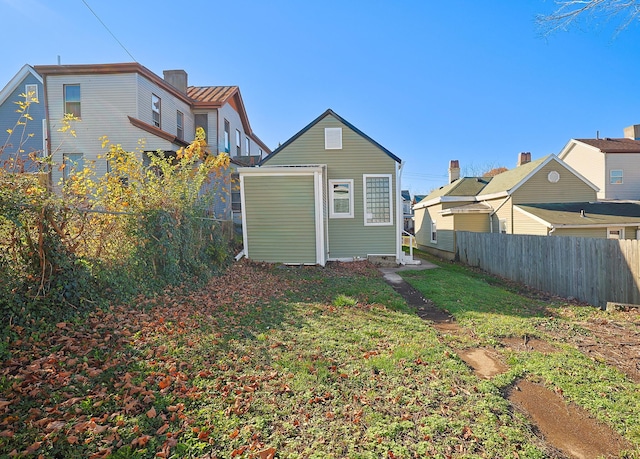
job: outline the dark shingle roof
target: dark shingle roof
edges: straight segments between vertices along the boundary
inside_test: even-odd
[[[586,226],[603,225],[640,224],[640,203],[630,202],[599,202],[557,203],[549,204],[523,204],[516,206],[545,221],[554,225]],[[582,216],[581,211],[584,211],[584,217]]]
[[[575,139],[578,141],[597,148],[604,153],[640,153],[640,141],[626,138],[606,138],[602,139]]]
[[[467,196],[471,197],[475,196],[486,187],[488,183],[495,178],[489,177],[482,178],[476,177],[464,177],[459,179],[458,179],[451,183],[431,192],[425,199],[429,200],[440,197],[447,196],[463,197]]]

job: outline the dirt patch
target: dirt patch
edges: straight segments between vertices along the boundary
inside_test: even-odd
[[[539,430],[545,441],[575,458],[586,459],[600,457],[617,458],[622,450],[630,447],[616,432],[591,417],[582,409],[572,404],[567,404],[561,396],[542,386],[526,380],[522,380],[512,387],[507,396],[508,400],[530,418]]]
[[[506,396],[513,406],[523,412],[531,421],[546,444],[567,456],[580,459],[588,459],[601,457],[610,458],[619,457],[620,451],[631,448],[629,444],[618,434],[606,425],[600,423],[579,407],[568,403],[558,394],[542,386],[522,379],[509,390]],[[628,327],[603,327],[603,323],[584,323],[584,328],[590,332],[588,336],[577,336],[566,331],[554,334],[559,340],[571,342],[584,352],[602,356],[609,363],[614,355],[618,368],[625,369],[640,378],[640,334]],[[465,333],[450,314],[438,308],[405,281],[396,279],[387,282],[415,309],[419,317],[432,322],[436,329],[453,335]],[[457,352],[461,359],[470,366],[479,377],[489,379],[508,370],[499,355],[491,350],[475,348]],[[516,351],[535,351],[549,354],[559,350],[545,340],[526,338],[511,338],[501,341],[505,346]],[[635,354],[625,356],[620,346],[621,338],[627,349],[633,349]]]
[[[502,363],[498,356],[486,349],[475,348],[462,351],[459,351],[458,354],[462,360],[470,366],[478,376],[487,379],[507,371],[508,368]]]
[[[502,344],[506,347],[515,351],[535,351],[547,354],[558,352],[558,349],[547,341],[534,338],[526,338],[506,338],[501,340]]]

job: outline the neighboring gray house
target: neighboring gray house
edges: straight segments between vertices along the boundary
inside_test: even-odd
[[[237,165],[255,162],[271,152],[252,131],[238,86],[189,86],[187,73],[183,70],[167,70],[162,78],[138,63],[121,63],[116,64],[35,66],[36,71],[43,77],[50,136],[47,147],[55,163],[72,165],[79,170],[89,161],[94,162],[97,175],[102,175],[108,171],[107,160],[98,158],[103,152],[100,137],[105,136],[128,151],[139,151],[143,161],[147,160],[145,153],[160,150],[170,154],[187,145],[194,137],[196,127],[202,127],[207,135],[207,142],[213,154],[228,152],[233,164],[223,187],[223,199],[217,200],[215,212],[217,218],[231,219],[233,206],[231,177]],[[65,113],[75,114],[81,121],[75,124],[76,138],[58,131]],[[55,166],[51,172],[53,185],[65,179],[71,167],[61,170]],[[142,138],[144,143],[140,150],[139,142]]]
[[[43,81],[41,77],[28,63],[22,67],[0,92],[0,166],[18,172],[27,171],[34,171],[36,165],[28,159],[28,155],[34,151],[39,157],[45,149],[45,106],[43,98]],[[27,95],[31,101],[27,114],[33,119],[26,121],[27,125],[15,125],[19,121],[25,121],[21,114],[15,111],[20,108],[15,102],[24,101]],[[10,135],[7,130],[14,130]]]
[[[403,255],[401,244],[403,218],[400,179],[402,163],[399,158],[338,115],[329,109],[278,148],[257,167],[239,169],[242,196],[244,255],[253,260],[291,264],[313,264],[324,265],[328,261],[346,261],[383,257],[398,263],[408,262]]]
[[[640,125],[633,125],[624,129],[624,138],[571,139],[559,154],[559,158],[576,170],[599,188],[597,196],[598,200],[640,200]]]

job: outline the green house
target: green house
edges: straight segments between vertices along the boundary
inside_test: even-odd
[[[239,169],[243,218],[244,255],[251,260],[292,264],[324,265],[328,261],[348,261],[371,258],[389,260],[395,263],[404,263],[401,240],[403,222],[400,177],[403,161],[338,115],[329,109],[274,151],[257,167]]]

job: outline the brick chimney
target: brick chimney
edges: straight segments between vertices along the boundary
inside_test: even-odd
[[[628,139],[639,140],[640,140],[640,125],[637,124],[624,128],[624,137]]]
[[[457,160],[452,160],[451,159],[450,164],[448,171],[449,175],[449,183],[451,183],[460,178],[460,172],[459,161]]]
[[[186,95],[187,91],[188,83],[188,79],[186,71],[182,70],[163,70],[164,79],[166,82],[174,87],[182,93]]]
[[[531,153],[529,152],[520,152],[518,158],[517,166],[520,166],[531,162]]]

